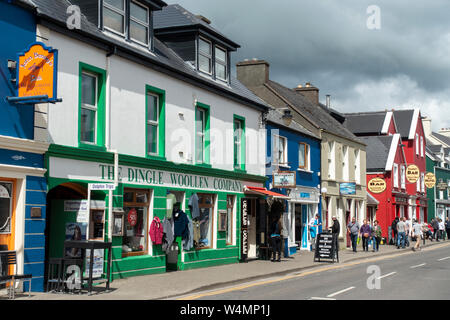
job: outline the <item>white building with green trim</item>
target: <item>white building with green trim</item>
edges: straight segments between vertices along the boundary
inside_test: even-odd
[[[59,50],[58,81],[58,94],[64,101],[48,108],[49,151],[46,155],[48,185],[46,250],[48,259],[63,256],[64,240],[74,237],[90,240],[112,241],[112,273],[114,279],[138,275],[166,272],[170,269],[182,270],[238,262],[241,256],[241,204],[246,186],[262,187],[265,180],[265,134],[263,117],[269,107],[230,75],[230,55],[240,47],[211,26],[205,18],[195,16],[178,6],[168,6],[160,0],[77,0],[65,1],[35,0],[38,40]],[[197,193],[203,224],[200,228],[203,241],[192,249],[166,252],[149,238],[149,228],[155,216],[163,220],[167,213],[167,197],[170,192],[190,218],[189,199]],[[81,10],[81,28],[69,29],[67,12],[69,4],[78,5]],[[114,191],[90,190],[89,184],[106,183],[114,185]]]

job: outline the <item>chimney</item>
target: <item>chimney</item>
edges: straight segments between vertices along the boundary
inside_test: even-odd
[[[246,59],[245,61],[239,62],[236,65],[237,75],[237,79],[247,87],[254,87],[261,86],[269,81],[269,68],[270,66],[268,62],[254,58],[254,59],[250,60]]]
[[[425,135],[425,137],[427,137],[431,136],[432,131],[431,127],[431,123],[432,119],[428,117],[426,117],[422,119],[422,123]]]
[[[293,89],[295,91],[301,94],[311,101],[313,104],[318,105],[319,103],[319,89],[316,87],[312,86],[310,82],[307,82],[304,87],[300,85]]]
[[[329,95],[326,95],[326,107],[329,109],[331,106],[331,100],[330,102],[331,98],[331,95],[327,94]]]

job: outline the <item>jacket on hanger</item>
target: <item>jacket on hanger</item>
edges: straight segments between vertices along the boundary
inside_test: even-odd
[[[167,254],[170,250],[170,247],[172,244],[174,240],[174,223],[172,219],[167,219],[169,218],[165,217],[162,222],[163,228],[162,248]]]
[[[196,220],[197,219],[198,219],[200,215],[199,204],[198,205],[199,199],[197,193],[194,193],[190,198],[188,204],[189,207],[191,212],[192,219]]]
[[[149,233],[151,241],[155,244],[158,245],[162,244],[162,242],[164,231],[163,225],[160,220],[159,217],[155,217],[152,222],[151,224]]]

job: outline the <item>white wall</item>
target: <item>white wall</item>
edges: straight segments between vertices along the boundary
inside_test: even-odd
[[[145,86],[150,85],[166,91],[166,157],[169,161],[189,163],[186,158],[194,159],[194,134],[195,100],[210,106],[211,150],[211,167],[227,170],[233,170],[233,113],[246,118],[247,154],[246,169],[249,174],[265,175],[265,132],[259,132],[260,112],[244,105],[202,89],[116,56],[111,56],[110,61],[111,101],[111,148],[122,154],[145,157]],[[50,32],[48,44],[59,50],[58,95],[64,102],[49,106],[49,134],[52,143],[78,147],[78,125],[79,61],[106,70],[106,53],[84,43],[54,32]],[[184,160],[178,155],[181,150],[184,154]]]

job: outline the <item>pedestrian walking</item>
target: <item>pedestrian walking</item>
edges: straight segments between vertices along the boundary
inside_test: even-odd
[[[361,227],[359,231],[362,239],[363,251],[369,252],[368,251],[368,243],[371,236],[371,228],[366,219],[363,220],[363,224]]]
[[[415,238],[416,239],[416,243],[414,247],[412,247],[412,249],[413,251],[420,250],[420,244],[422,236],[423,236],[422,229],[421,225],[414,218],[412,228],[412,234]]]
[[[430,239],[428,240],[433,241],[432,236],[432,232],[430,230],[430,225],[426,222],[425,221],[422,225],[422,232],[424,240],[425,242],[425,239]]]
[[[360,226],[358,222],[355,221],[357,220],[353,217],[351,222],[347,225],[347,232],[349,233],[351,240],[353,252],[357,252],[357,242]]]
[[[431,225],[433,229],[433,237],[438,243],[439,241],[438,235],[439,233],[439,223],[437,218],[433,219],[432,218]]]
[[[340,224],[335,215],[332,218],[333,224],[331,228],[332,235],[332,239],[335,244],[335,247],[337,251],[339,250],[338,239],[340,232]]]
[[[281,217],[277,216],[273,219],[270,230],[270,235],[272,246],[272,262],[276,262],[274,261],[280,262],[281,260],[281,235],[282,227],[281,223],[280,218]],[[276,259],[276,255],[278,252],[278,259]]]
[[[399,218],[397,217],[395,217],[391,225],[391,229],[392,229],[394,235],[393,236],[393,244],[396,245],[397,245],[398,239],[397,224],[399,220]]]
[[[445,224],[442,219],[439,218],[438,220],[439,222],[439,238],[444,241],[445,239]]]
[[[318,233],[319,229],[319,227],[321,224],[319,220],[319,215],[317,214],[316,213],[315,217],[310,220],[309,225],[309,229],[310,233],[312,250],[315,250],[316,244],[316,237]]]
[[[381,241],[382,234],[382,230],[380,225],[379,224],[378,220],[375,220],[374,223],[372,230],[372,236],[373,248],[373,252],[378,252],[379,250],[379,245]]]
[[[410,246],[410,242],[409,239],[411,238],[412,228],[412,221],[408,218],[407,220],[406,217],[404,221],[406,225],[405,240],[405,244],[408,248]]]
[[[449,217],[446,217],[445,225],[447,236],[447,240],[450,240],[450,224]]]
[[[404,217],[398,220],[400,221],[397,224],[397,230],[398,236],[397,249],[400,249],[400,244],[404,250],[405,246],[406,227],[405,219]]]

